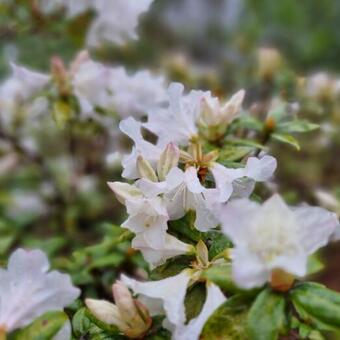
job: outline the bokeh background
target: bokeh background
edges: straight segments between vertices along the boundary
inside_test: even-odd
[[[3,82],[11,75],[10,62],[46,73],[50,72],[52,58],[59,56],[67,66],[81,50],[88,49],[93,59],[112,65],[122,65],[132,71],[146,68],[167,76],[168,81],[181,81],[189,88],[209,89],[222,97],[244,87],[247,91],[245,106],[258,115],[265,114],[265,110],[272,97],[284,96],[286,100],[299,103],[299,115],[321,126],[319,130],[302,136],[300,151],[289,145],[271,143],[272,153],[278,160],[279,168],[270,190],[279,190],[290,203],[305,202],[322,205],[340,214],[340,88],[338,79],[340,72],[340,2],[329,0],[319,1],[273,0],[155,0],[149,12],[141,17],[139,28],[139,39],[122,46],[107,43],[95,48],[88,48],[86,37],[95,13],[87,11],[69,19],[62,10],[46,15],[40,11],[38,0],[0,0],[0,77]],[[141,256],[130,249],[127,241],[116,226],[124,219],[124,211],[106,185],[107,181],[119,178],[120,170],[118,162],[108,162],[108,155],[118,145],[128,145],[120,135],[112,148],[112,134],[94,121],[75,121],[60,130],[51,111],[36,121],[23,120],[9,135],[0,131],[0,256],[4,261],[12,249],[18,246],[39,247],[47,251],[55,266],[71,273],[76,284],[90,290],[97,288],[107,290],[121,268],[126,271],[146,268]],[[340,244],[336,241],[321,253],[327,267],[315,278],[340,292]],[[33,139],[35,148],[30,149]]]

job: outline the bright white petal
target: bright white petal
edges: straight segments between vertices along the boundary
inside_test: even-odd
[[[188,284],[190,280],[190,275],[188,271],[184,271],[179,274],[159,281],[141,282],[132,279],[122,275],[121,281],[134,291],[136,294],[140,294],[150,299],[143,300],[148,308],[148,301],[150,300],[157,303],[158,307],[160,302],[165,312],[167,321],[174,327],[181,324],[185,318],[185,312],[184,301]],[[155,307],[152,304],[151,307]]]
[[[156,248],[151,247],[150,243],[144,234],[138,234],[132,241],[132,247],[141,251],[145,260],[149,263],[151,267],[155,267],[165,263],[167,259],[177,256],[185,254],[192,251],[192,246],[180,241],[172,235],[166,234],[165,239],[164,245],[158,244]]]
[[[182,325],[176,328],[174,333],[172,337],[173,340],[198,340],[204,326],[206,322],[218,307],[226,301],[226,299],[219,287],[211,283],[207,283],[207,295],[206,300],[202,309],[200,313],[197,317],[193,319],[186,325]]]

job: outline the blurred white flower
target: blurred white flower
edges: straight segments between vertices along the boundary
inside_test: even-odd
[[[199,315],[195,318],[191,320],[186,324],[185,306],[184,302],[187,289],[194,273],[190,270],[185,270],[179,274],[159,281],[140,282],[127,277],[123,275],[121,278],[122,282],[132,289],[134,293],[139,294],[138,298],[147,306],[152,316],[165,313],[166,318],[163,322],[163,326],[172,332],[172,340],[198,340],[205,323],[210,316],[226,299],[220,289],[212,283],[207,283],[207,296],[203,307]]]
[[[83,114],[94,114],[95,109],[100,108],[111,112],[116,112],[122,117],[146,115],[148,111],[157,107],[166,100],[165,79],[161,76],[154,76],[150,71],[143,70],[130,75],[124,67],[113,68],[88,59],[80,62],[72,73],[72,83],[74,92],[80,103]]]
[[[12,70],[12,76],[4,82],[0,87],[0,110],[1,114],[0,119],[5,126],[8,126],[17,110],[29,100],[33,98],[49,82],[50,77],[46,75],[28,70],[26,68],[11,64]]]
[[[315,191],[315,196],[321,206],[332,211],[336,213],[339,218],[340,215],[340,201],[333,195],[329,192],[325,190],[321,189],[319,189]],[[340,239],[340,224],[336,227],[335,231],[332,236],[332,241],[339,241]]]
[[[7,269],[0,269],[0,328],[10,332],[16,329],[24,327],[46,312],[51,311],[59,311],[71,303],[78,297],[80,293],[79,289],[73,286],[69,276],[55,271],[48,272],[49,268],[49,263],[47,257],[42,251],[38,250],[27,251],[22,249],[18,249],[10,256]]]
[[[87,40],[88,45],[92,47],[99,47],[104,44],[111,43],[122,45],[128,41],[137,39],[138,35],[136,31],[138,25],[139,17],[148,10],[153,0],[110,0],[112,1],[104,0],[93,0],[93,7],[97,13],[97,15],[89,30]]]
[[[138,117],[147,114],[147,112],[154,109],[166,101],[166,93],[165,78],[162,76],[155,76],[150,71],[144,70],[139,71],[133,74],[129,74],[123,67],[111,69],[109,88],[110,93],[112,93],[111,100],[111,106],[122,118],[130,116]]]
[[[305,92],[308,97],[314,98],[317,100],[321,100],[330,98],[334,98],[336,95],[338,90],[338,86],[335,78],[330,74],[323,72],[318,72],[306,78],[305,82]]]
[[[198,128],[196,124],[200,114],[201,102],[204,92],[192,90],[189,94],[184,95],[184,86],[179,83],[173,83],[169,86],[168,93],[168,107],[164,108],[160,108],[156,110],[148,112],[148,121],[143,126],[158,136],[158,145],[165,147],[164,146],[171,142],[184,146],[188,145],[190,141],[198,135]]]
[[[241,287],[247,289],[262,286],[265,282],[273,280],[273,275],[277,270],[300,277],[306,276],[308,256],[326,244],[338,223],[336,215],[321,208],[304,206],[292,209],[287,206],[280,196],[275,195],[261,205],[249,200],[235,200],[224,206],[221,212],[222,229],[235,245],[232,255],[233,259],[233,276],[236,283]]]

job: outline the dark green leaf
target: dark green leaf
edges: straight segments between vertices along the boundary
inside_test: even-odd
[[[210,340],[214,339],[223,340],[251,340],[246,333],[245,323],[251,302],[250,296],[242,295],[236,295],[229,299],[215,311],[204,326],[200,339],[203,340]]]
[[[206,289],[205,284],[200,283],[190,287],[190,288],[187,293],[185,300],[186,319],[189,321],[194,318],[198,316],[204,304],[206,297]]]
[[[286,303],[283,295],[274,292],[268,288],[260,293],[257,297],[249,312],[247,323],[247,329],[251,340],[276,340],[281,332],[284,328],[286,320],[285,313],[285,309]]]
[[[340,330],[340,293],[331,290],[320,284],[312,283],[304,283],[295,287],[290,293],[294,306],[302,319],[306,321],[307,323],[315,325],[315,327],[321,330]]]

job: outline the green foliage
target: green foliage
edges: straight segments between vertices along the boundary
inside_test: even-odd
[[[260,293],[257,297],[249,312],[247,320],[247,327],[249,334],[251,340],[274,340],[278,339],[279,334],[283,331],[286,324],[286,319],[285,312],[286,304],[284,296],[281,294],[276,293],[267,288]]]
[[[204,283],[199,283],[192,286],[188,289],[185,301],[186,320],[187,322],[194,318],[198,316],[200,312],[203,307],[206,297],[206,287]]]
[[[10,340],[49,340],[53,338],[64,325],[69,320],[66,314],[62,312],[49,312],[36,319],[33,323],[19,331],[10,336]]]
[[[278,133],[273,133],[272,135],[271,133],[271,138],[284,144],[287,144],[292,146],[297,150],[299,151],[300,149],[300,145],[296,138],[290,135]]]
[[[309,324],[313,325],[320,330],[340,330],[340,293],[331,290],[320,284],[307,282],[297,285],[290,293],[291,298],[295,308],[301,318]]]
[[[221,340],[251,340],[246,332],[246,328],[244,327],[251,302],[251,298],[246,295],[236,295],[229,299],[214,312],[205,325],[202,332],[201,337],[202,340],[218,339]]]

